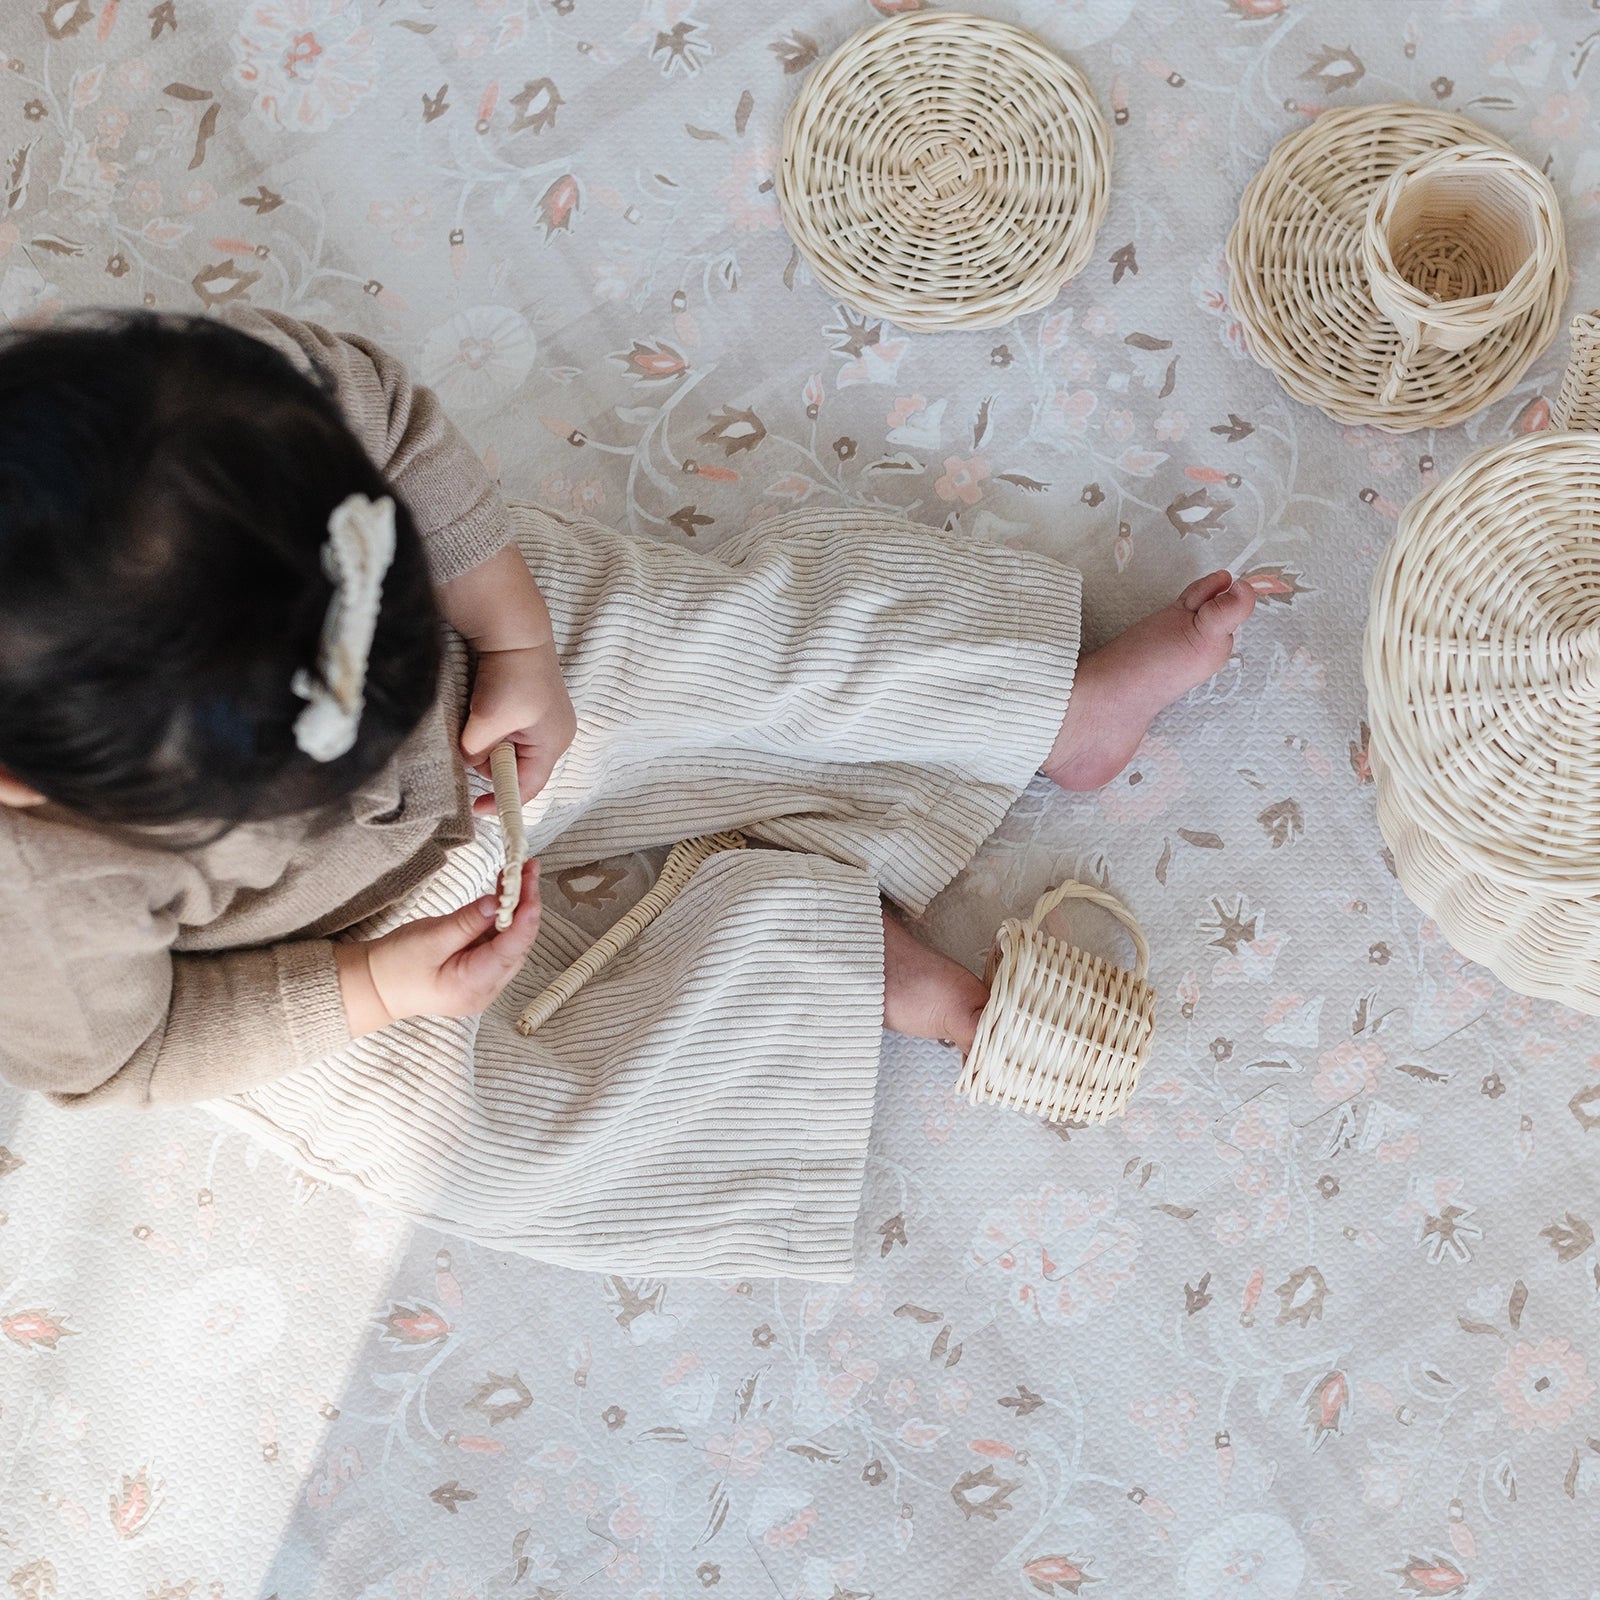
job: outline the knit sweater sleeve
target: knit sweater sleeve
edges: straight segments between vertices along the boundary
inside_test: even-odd
[[[349,1038],[331,945],[321,941],[289,942],[267,948],[210,954],[175,953],[176,915],[162,904],[164,885],[133,868],[75,869],[43,879],[19,868],[14,854],[0,868],[0,1075],[19,1087],[40,1090],[61,1103],[193,1101],[238,1092],[302,1066],[341,1047]]]
[[[355,335],[335,333],[280,313],[239,306],[226,316],[231,325],[269,344],[332,387],[344,415],[372,459],[409,508],[421,534],[436,583],[449,582],[494,556],[509,540],[509,517],[496,485],[480,458],[446,415],[433,391],[412,382],[403,364],[376,344]]]

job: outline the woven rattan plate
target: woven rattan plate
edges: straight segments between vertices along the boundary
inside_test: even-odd
[[[1487,964],[1514,989],[1600,1012],[1600,434],[1587,430],[1600,416],[1600,316],[1575,319],[1572,360],[1553,417],[1555,428],[1482,449],[1408,507],[1374,580],[1364,659],[1379,822],[1402,886],[1462,953]]]
[[[1404,336],[1379,308],[1369,287],[1364,246],[1369,207],[1395,171],[1422,155],[1465,144],[1510,154],[1504,145],[1465,117],[1404,103],[1332,110],[1281,142],[1245,191],[1227,246],[1231,302],[1255,359],[1273,371],[1292,396],[1345,423],[1402,432],[1457,423],[1510,390],[1558,330],[1568,278],[1560,221],[1547,181],[1524,163],[1515,163],[1528,185],[1537,186],[1549,233],[1538,256],[1538,270],[1526,308],[1462,350],[1429,345],[1408,354]]]
[[[810,74],[787,116],[777,188],[784,221],[819,285],[848,305],[915,330],[995,326],[1048,303],[1088,259],[1108,200],[1110,130],[1083,76],[1035,37],[1016,27],[971,15],[929,11],[903,15],[854,35]]]

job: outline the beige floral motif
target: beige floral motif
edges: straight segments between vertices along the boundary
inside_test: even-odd
[[[720,445],[725,455],[731,457],[742,452],[754,450],[766,436],[766,428],[754,411],[725,405],[719,411],[709,416],[707,428],[696,436],[700,443]]]
[[[598,862],[565,870],[556,875],[557,886],[569,905],[599,909],[615,900],[615,888],[627,877],[624,869]]]
[[[1088,1569],[1088,1560],[1074,1556],[1060,1555],[1042,1555],[1024,1563],[1022,1570],[1034,1589],[1044,1595],[1082,1595],[1084,1586],[1098,1581]]]
[[[548,77],[529,82],[510,101],[517,114],[510,131],[515,133],[530,129],[537,134],[555,125],[559,109],[565,103],[554,82]]]
[[[570,173],[556,179],[541,195],[537,208],[546,243],[556,232],[569,232],[581,205],[581,191],[576,177]]]
[[[1349,1378],[1344,1370],[1333,1370],[1317,1380],[1304,1395],[1305,1427],[1311,1450],[1319,1449],[1328,1439],[1343,1433],[1351,1401]]]
[[[1280,1326],[1293,1322],[1305,1329],[1312,1321],[1321,1321],[1325,1302],[1331,1292],[1318,1268],[1308,1264],[1292,1274],[1274,1290],[1281,1304],[1275,1323]]]
[[[496,1426],[520,1415],[533,1404],[532,1395],[518,1373],[513,1372],[503,1376],[490,1371],[465,1403],[466,1407],[479,1412],[488,1419],[491,1426]]]
[[[1022,1487],[1022,1480],[1001,1478],[992,1464],[962,1474],[951,1488],[951,1496],[966,1520],[976,1518],[993,1522],[1001,1513],[1014,1510],[1009,1497]]]
[[[950,457],[945,459],[943,473],[935,482],[935,491],[941,499],[948,501],[958,500],[967,505],[975,504],[982,494],[982,484],[991,474],[990,464],[982,456],[968,458]]]
[[[213,308],[244,298],[251,286],[260,280],[261,272],[239,269],[234,258],[229,257],[199,271],[191,281],[194,291],[206,307]]]
[[[1360,1094],[1373,1092],[1377,1088],[1379,1071],[1387,1064],[1387,1053],[1374,1041],[1348,1038],[1319,1056],[1312,1086],[1316,1098],[1324,1104],[1336,1104]]]
[[[644,382],[660,382],[675,379],[687,369],[687,362],[682,353],[663,341],[648,343],[635,340],[629,350],[614,355],[612,359],[622,362],[632,375]]]
[[[0,1333],[13,1343],[29,1349],[56,1350],[61,1339],[75,1335],[78,1331],[68,1326],[65,1318],[41,1308],[31,1308],[0,1317]]]
[[[373,38],[371,30],[363,21],[361,8],[341,0],[257,0],[247,8],[233,46],[236,78],[251,92],[256,113],[278,130],[309,134],[324,131],[337,119],[350,115],[377,87],[377,74],[371,61]]]
[[[384,1342],[403,1347],[425,1346],[438,1343],[448,1336],[450,1329],[448,1321],[440,1311],[421,1302],[407,1303],[394,1302],[378,1321]]]
[[[58,1587],[57,1569],[48,1558],[39,1557],[13,1570],[7,1580],[16,1600],[54,1600]]]
[[[58,40],[69,38],[78,33],[93,17],[93,10],[86,0],[48,0],[40,14],[47,34],[53,39]]]
[[[1224,531],[1223,516],[1233,508],[1234,502],[1214,496],[1208,488],[1201,488],[1175,496],[1166,509],[1167,520],[1182,538],[1192,534],[1208,540],[1214,532]]]
[[[1471,1259],[1471,1243],[1482,1237],[1482,1229],[1469,1220],[1474,1207],[1451,1204],[1443,1207],[1439,1213],[1425,1216],[1420,1223],[1420,1240],[1430,1262],[1437,1264],[1449,1257],[1462,1264]]]
[[[148,1467],[142,1466],[133,1473],[122,1475],[119,1490],[109,1498],[109,1515],[112,1533],[119,1539],[128,1540],[143,1532],[163,1502],[164,1481],[153,1477]]]
[[[1311,82],[1324,92],[1334,93],[1354,87],[1365,75],[1365,64],[1348,48],[1337,49],[1324,44],[1317,52],[1310,64],[1300,75],[1302,81]]]
[[[1462,1596],[1471,1580],[1469,1575],[1452,1561],[1435,1553],[1428,1555],[1410,1555],[1402,1566],[1392,1569],[1395,1576],[1401,1580],[1399,1588],[1402,1593],[1420,1596]]]

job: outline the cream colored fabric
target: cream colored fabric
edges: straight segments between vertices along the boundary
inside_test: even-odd
[[[574,1266],[653,1274],[848,1275],[873,1100],[882,1012],[881,891],[916,911],[965,864],[1045,757],[1069,697],[1078,644],[1078,577],[1046,557],[972,546],[897,519],[856,511],[795,515],[764,526],[710,557],[517,508],[515,532],[549,602],[580,723],[578,739],[526,816],[530,845],[553,869],[733,825],[774,846],[710,862],[668,912],[530,1041],[514,1032],[515,1013],[584,947],[587,937],[549,912],[531,964],[481,1021],[412,1020],[360,1041],[310,1067],[217,1105],[305,1168],[451,1231]],[[433,880],[362,931],[371,933],[489,892],[502,854],[498,824],[487,819]]]

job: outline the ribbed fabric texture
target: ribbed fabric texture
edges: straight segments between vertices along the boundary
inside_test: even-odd
[[[966,863],[1047,754],[1070,693],[1078,642],[1078,578],[1045,557],[975,546],[875,513],[835,512],[782,518],[710,557],[517,507],[514,530],[548,600],[579,720],[578,738],[526,815],[532,843],[551,869],[733,826],[781,847],[715,857],[643,936],[527,1041],[514,1031],[515,1013],[586,945],[551,906],[529,967],[481,1020],[413,1019],[348,1046],[312,1066],[216,1105],[301,1165],[441,1228],[568,1265],[637,1274],[849,1275],[883,1020],[880,891],[917,910]],[[432,881],[361,932],[455,907],[491,886],[502,848],[497,824],[487,820]]]

